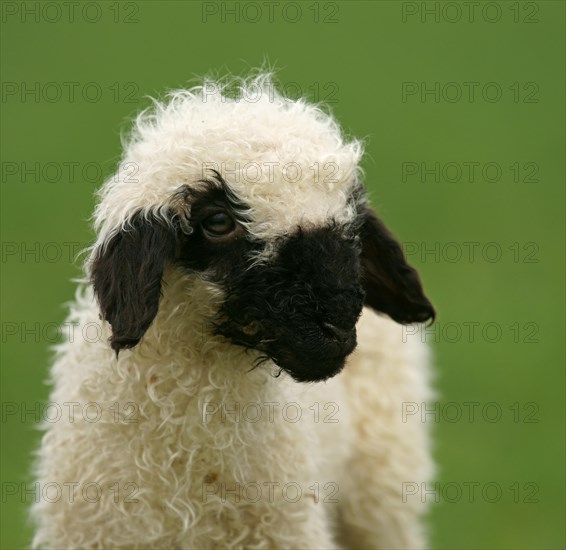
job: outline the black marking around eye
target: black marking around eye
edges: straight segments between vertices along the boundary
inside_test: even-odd
[[[212,242],[204,235],[201,224],[207,217],[226,210],[238,224],[246,224],[249,220],[250,207],[232,191],[227,183],[217,171],[212,171],[213,175],[208,179],[198,180],[205,185],[199,189],[184,187],[179,190],[178,194],[186,203],[190,211],[190,218],[189,223],[192,230],[183,240],[177,262],[191,271],[205,272],[208,278],[220,283],[226,281],[235,270],[245,270],[252,256],[264,248],[264,243],[246,233],[244,225],[236,236],[224,241]]]
[[[190,222],[193,227],[207,216],[213,214],[220,209],[228,210],[234,217],[238,221],[245,222],[249,221],[249,217],[250,207],[232,190],[228,184],[216,170],[211,170],[212,176],[197,181],[197,183],[201,183],[205,185],[197,189],[188,185],[181,187],[173,197],[173,201],[181,201],[181,206],[186,205],[190,210]]]

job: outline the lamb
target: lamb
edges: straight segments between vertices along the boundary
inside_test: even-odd
[[[91,407],[100,414],[48,423],[37,457],[38,484],[61,489],[57,498],[41,498],[31,509],[37,525],[34,548],[278,548],[287,549],[426,547],[422,499],[402,495],[404,483],[425,483],[433,472],[427,428],[417,419],[402,420],[402,404],[429,400],[428,350],[413,338],[403,343],[400,325],[432,320],[435,314],[415,270],[406,263],[400,246],[369,205],[360,167],[363,143],[345,137],[331,113],[304,100],[289,100],[276,91],[269,74],[260,74],[233,83],[211,81],[177,92],[138,115],[117,172],[102,187],[94,217],[97,239],[85,264],[85,279],[70,310],[69,322],[81,328],[99,327],[100,338],[76,338],[60,345],[51,371],[52,401]]]

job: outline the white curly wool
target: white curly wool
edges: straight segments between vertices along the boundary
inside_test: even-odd
[[[426,428],[418,415],[402,418],[403,403],[424,403],[429,397],[426,348],[414,338],[403,343],[401,326],[365,308],[358,325],[358,346],[341,374],[323,383],[299,384],[269,362],[251,370],[255,355],[206,330],[222,299],[222,289],[196,275],[172,266],[166,270],[158,315],[138,346],[117,356],[109,347],[110,326],[103,322],[98,338],[88,337],[88,328],[101,325],[99,308],[88,283],[79,290],[67,322],[78,325],[81,336],[60,345],[51,372],[51,403],[75,403],[80,412],[90,403],[90,414],[65,415],[57,422],[47,423],[37,462],[37,478],[41,488],[51,483],[63,489],[60,498],[41,498],[31,511],[37,524],[34,548],[277,548],[300,549],[343,548],[416,548],[426,546],[420,518],[425,508],[421,498],[404,498],[404,485],[425,482],[433,475]],[[360,175],[361,143],[344,139],[334,119],[316,106],[279,97],[266,76],[242,82],[239,99],[226,97],[219,82],[173,93],[169,100],[140,115],[116,175],[103,185],[95,215],[96,247],[104,246],[139,208],[163,215],[180,185],[197,186],[209,167],[219,170],[234,191],[254,208],[247,230],[268,242],[297,226],[319,225],[328,219],[349,222],[356,213],[347,198]]]

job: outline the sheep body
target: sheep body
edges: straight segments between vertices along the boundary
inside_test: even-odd
[[[93,422],[80,418],[47,424],[36,465],[39,484],[73,484],[73,498],[41,499],[31,510],[38,526],[33,547],[78,548],[417,548],[425,545],[420,517],[425,507],[419,499],[402,500],[403,483],[428,481],[432,473],[426,428],[416,417],[402,422],[402,403],[429,400],[426,348],[415,338],[402,342],[401,326],[365,307],[357,325],[359,345],[342,374],[323,382],[301,385],[269,361],[252,370],[254,353],[210,332],[205,320],[215,316],[224,296],[221,287],[203,277],[168,266],[163,277],[163,292],[157,315],[138,346],[117,356],[108,345],[111,327],[103,322],[99,339],[68,341],[59,346],[51,372],[53,403],[97,403],[102,415]],[[170,103],[140,117],[117,176],[104,185],[96,215],[97,247],[104,247],[113,234],[127,227],[130,213],[138,208],[161,215],[175,190],[202,177],[202,162],[233,167],[234,158],[241,163],[298,162],[304,172],[314,163],[337,163],[339,175],[315,193],[306,173],[293,184],[230,182],[236,192],[254,206],[254,219],[247,228],[254,236],[270,241],[295,224],[315,224],[329,217],[344,223],[355,217],[343,184],[359,174],[360,143],[345,144],[333,119],[309,105],[280,98],[254,105],[227,101],[220,95],[211,96],[210,105],[197,100],[197,92],[178,92]],[[89,283],[79,289],[68,320],[82,329],[100,325],[100,310]],[[85,498],[85,486],[95,483],[95,498]],[[128,166],[136,166],[136,181],[128,181]],[[236,115],[248,109],[251,117]]]

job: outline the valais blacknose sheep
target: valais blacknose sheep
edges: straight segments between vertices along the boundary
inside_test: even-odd
[[[34,548],[284,549],[369,548],[414,548],[426,545],[422,525],[423,499],[405,494],[404,487],[420,487],[433,474],[426,428],[417,416],[402,418],[403,403],[424,403],[429,397],[426,349],[414,338],[404,342],[400,325],[433,320],[434,310],[396,240],[370,208],[361,179],[362,143],[346,139],[331,114],[302,100],[288,100],[275,90],[268,75],[240,80],[234,95],[217,81],[176,93],[138,116],[118,170],[102,187],[94,216],[97,239],[85,266],[88,282],[80,287],[69,318],[82,335],[60,345],[51,373],[53,388],[50,400],[71,413],[47,424],[37,460],[37,480],[43,492],[31,511],[37,525]]]

